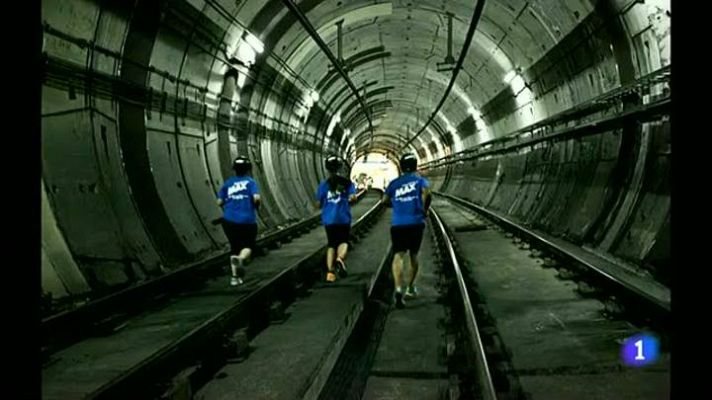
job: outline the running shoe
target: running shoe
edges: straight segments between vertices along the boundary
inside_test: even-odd
[[[405,303],[403,295],[403,293],[396,291],[394,296],[395,298],[395,304],[396,308],[401,309],[405,308]]]
[[[337,258],[336,261],[338,273],[341,278],[345,278],[348,274],[345,263],[342,259]]]
[[[411,298],[416,297],[418,296],[418,292],[417,288],[413,286],[409,286],[406,291],[405,296],[406,297]]]
[[[243,284],[243,280],[241,278],[234,276],[232,276],[230,281],[230,285],[234,287],[235,286],[237,286]]]
[[[326,281],[329,282],[333,282],[336,280],[336,276],[333,271],[328,271],[326,275]]]

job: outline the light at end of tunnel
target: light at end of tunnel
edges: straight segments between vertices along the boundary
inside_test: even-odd
[[[377,152],[363,154],[358,157],[354,163],[351,172],[351,178],[356,183],[359,188],[363,188],[372,187],[384,190],[391,181],[399,176],[397,165],[385,155]]]
[[[313,102],[315,103],[319,101],[320,97],[318,92],[314,90],[312,90],[310,94],[310,96]],[[339,114],[337,123],[338,122],[340,121],[340,116]]]
[[[348,139],[351,132],[350,129],[347,128],[347,129],[343,131],[342,138],[340,144],[342,147],[347,140]]]
[[[246,32],[245,39],[246,42],[254,49],[256,53],[261,54],[264,50],[264,44],[255,36],[248,32]]]

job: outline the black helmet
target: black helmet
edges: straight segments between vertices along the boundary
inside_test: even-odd
[[[402,155],[399,162],[401,170],[404,172],[412,172],[416,171],[417,167],[417,158],[413,153],[409,153]]]
[[[338,156],[334,156],[336,155],[332,155],[328,157],[327,157],[325,161],[325,167],[329,172],[333,173],[337,173],[341,167],[342,163]]]
[[[247,172],[251,170],[251,163],[249,159],[245,157],[241,156],[239,156],[233,161],[233,165],[232,166],[234,170],[237,175],[243,175],[247,173]]]

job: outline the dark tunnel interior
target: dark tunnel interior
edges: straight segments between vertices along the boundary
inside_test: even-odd
[[[358,354],[372,354],[375,366],[390,347],[357,340],[355,332],[393,344],[417,329],[424,354],[445,354],[450,366],[409,376],[450,386],[450,398],[497,398],[454,396],[452,376],[458,375],[457,390],[480,386],[489,361],[499,393],[524,393],[525,385],[539,394],[501,399],[610,398],[607,389],[638,390],[638,381],[651,383],[630,398],[652,398],[668,386],[668,336],[671,280],[671,0],[41,0],[41,180],[41,294],[45,391],[58,399],[83,390],[96,398],[154,398],[181,369],[200,364],[189,379],[203,397],[168,396],[161,399],[234,398],[216,371],[262,377],[283,372],[282,386],[300,390],[298,398],[346,398],[340,379],[348,375],[359,393],[378,392],[373,382],[400,382],[398,372],[364,368]],[[386,188],[400,173],[399,159],[408,152],[418,157],[418,174],[427,179],[434,196],[421,251],[424,306],[416,329],[402,327],[413,321],[379,307],[401,293],[384,284],[399,253],[388,239]],[[353,276],[329,288],[337,300],[311,315],[307,304],[321,304],[324,283],[314,278],[327,251],[314,202],[318,185],[329,175],[324,161],[333,154],[346,161],[345,175],[364,189],[353,201],[352,260]],[[215,195],[232,175],[235,157],[247,157],[262,197],[256,220],[260,236],[252,284],[242,286],[238,303],[231,287],[206,272],[229,267],[231,246],[220,221],[224,215]],[[662,332],[663,363],[638,375],[620,372],[618,344],[635,326]],[[240,343],[262,340],[263,361],[225,366],[192,348],[145,359],[139,352],[167,348],[168,332],[212,349],[240,348]],[[292,348],[284,347],[272,320],[288,314],[296,326]],[[264,388],[242,382],[243,396],[262,398]],[[223,331],[192,328],[208,318]],[[307,341],[313,335],[329,345],[328,351]],[[123,366],[121,380],[102,369]],[[431,398],[418,391],[397,398]],[[439,304],[458,299],[444,315]],[[313,368],[309,383],[294,383]],[[86,371],[75,388],[66,383]],[[358,280],[359,293],[344,289]],[[582,356],[575,366],[565,356]]]

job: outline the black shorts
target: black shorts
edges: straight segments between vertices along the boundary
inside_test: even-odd
[[[325,227],[327,238],[329,248],[337,248],[341,244],[345,243],[348,244],[350,237],[350,225],[346,224],[336,224],[332,225],[326,225]]]
[[[395,253],[409,251],[413,255],[417,254],[421,245],[425,225],[405,225],[401,226],[395,226],[391,227],[391,236],[393,247],[393,252]]]
[[[222,225],[223,225],[224,231],[229,241],[231,249],[231,255],[238,255],[242,249],[248,248],[254,250],[256,242],[257,230],[257,224],[238,224],[225,220]]]

